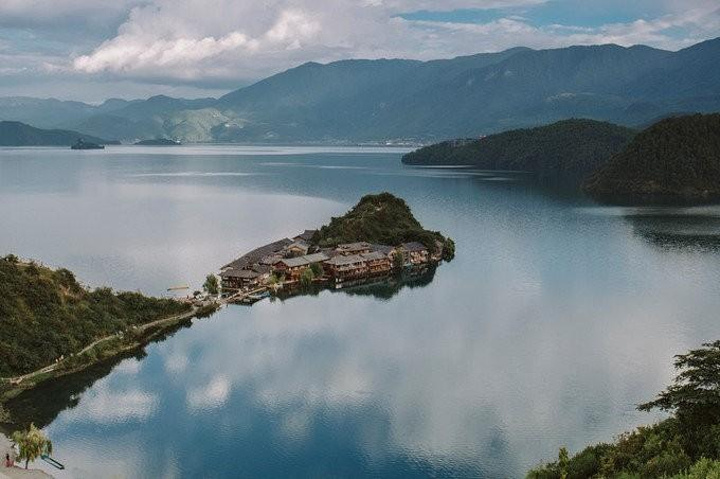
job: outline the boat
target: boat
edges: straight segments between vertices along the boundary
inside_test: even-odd
[[[42,456],[41,454],[41,459],[49,464],[54,467],[60,470],[64,470],[65,466],[64,465],[48,455],[44,454]]]
[[[71,147],[72,150],[89,150],[104,149],[105,146],[83,140],[82,138],[79,138]]]

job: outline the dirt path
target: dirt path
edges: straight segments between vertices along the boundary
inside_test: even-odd
[[[199,309],[193,306],[191,311],[182,314],[160,319],[134,327],[134,330],[142,333],[148,329],[166,323],[178,322],[196,315]],[[46,374],[55,370],[63,363],[65,359],[62,360],[37,370],[20,376],[9,378],[0,378],[0,381],[7,382],[11,384],[19,384],[24,381],[30,379],[39,375]],[[81,355],[92,349],[102,343],[117,338],[119,334],[113,334],[96,340],[75,354],[77,356]]]

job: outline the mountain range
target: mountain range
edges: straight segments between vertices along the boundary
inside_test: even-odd
[[[642,46],[623,47],[615,45],[581,46],[544,50],[521,48],[436,61],[392,60],[346,60],[326,64],[306,63],[220,97],[190,100],[160,96],[130,101],[113,99],[96,106],[76,102],[22,98],[0,98],[0,120],[22,121],[43,128],[69,128],[100,137],[125,141],[159,137],[175,138],[185,142],[221,141],[226,142],[354,142],[402,139],[426,142],[459,137],[475,137],[515,128],[535,126],[573,117],[608,121],[629,126],[639,126],[675,112],[720,112],[720,37],[674,52]]]

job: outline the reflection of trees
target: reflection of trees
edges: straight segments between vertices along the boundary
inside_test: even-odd
[[[332,291],[355,296],[372,296],[379,299],[387,300],[398,294],[404,288],[421,288],[430,284],[434,278],[436,267],[432,266],[419,269],[406,271],[398,275],[393,275],[370,282],[361,283],[353,286],[347,286],[341,289]]]
[[[720,251],[720,217],[712,215],[694,214],[669,214],[674,210],[670,210],[664,213],[633,215],[624,217],[633,226],[633,232],[652,246],[668,250]]]
[[[290,290],[280,290],[276,297],[283,300],[302,295],[316,296],[326,289],[336,293],[342,293],[357,296],[372,296],[378,299],[387,300],[399,293],[404,287],[413,288],[426,286],[432,282],[437,266],[425,266],[406,270],[401,273],[344,283],[342,289],[336,289],[332,287],[315,285],[311,287],[297,288]]]
[[[0,429],[6,432],[19,428],[26,428],[33,421],[39,428],[43,428],[53,422],[62,411],[74,408],[79,403],[81,395],[97,381],[108,375],[123,360],[133,357],[140,359],[144,358],[146,354],[144,349],[147,344],[163,341],[181,329],[192,326],[191,320],[187,320],[168,329],[144,344],[136,348],[93,365],[83,370],[43,382],[34,388],[24,392],[4,403],[10,414],[11,423]]]

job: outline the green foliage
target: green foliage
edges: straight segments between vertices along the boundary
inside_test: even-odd
[[[702,458],[691,467],[687,473],[678,474],[671,477],[670,479],[720,479],[720,461],[707,459],[708,458]]]
[[[299,280],[300,284],[303,288],[307,288],[311,286],[313,281],[315,277],[313,270],[311,268],[307,268],[302,271]]]
[[[413,215],[405,201],[386,192],[375,195],[366,195],[347,213],[343,217],[332,218],[330,224],[324,226],[317,231],[312,239],[313,244],[323,247],[333,247],[343,243],[349,243],[361,241],[395,246],[402,243],[416,241],[422,243],[431,251],[435,251],[438,242],[445,244],[446,240],[440,233],[425,230]]]
[[[558,461],[558,466],[561,479],[567,479],[568,475],[568,471],[569,457],[567,449],[564,447],[559,448]]]
[[[78,284],[73,274],[65,269],[53,270],[33,264],[0,261],[0,329],[3,333],[3,339],[0,343],[0,377],[10,377],[30,372],[52,363],[61,356],[68,357],[97,339],[126,329],[130,327],[188,311],[191,307],[173,300],[151,298],[132,292],[115,293],[107,287],[89,291]]]
[[[310,269],[312,272],[315,278],[319,278],[323,276],[324,274],[324,269],[321,263],[315,263],[311,264]]]
[[[19,258],[15,255],[13,254],[9,254],[2,258],[3,261],[6,261],[15,264],[19,262]]]
[[[402,158],[404,163],[418,165],[472,165],[482,169],[520,171],[532,172],[542,177],[564,180],[581,180],[594,171],[614,154],[622,150],[629,142],[635,134],[634,130],[604,122],[589,120],[574,119],[562,121],[541,127],[508,131],[477,140],[460,140],[448,141],[428,146],[407,154]]]
[[[639,406],[641,410],[661,409],[673,413],[670,418],[649,427],[641,427],[631,432],[623,434],[612,444],[602,444],[588,447],[565,462],[561,456],[560,460],[530,471],[526,477],[536,479],[560,479],[565,469],[568,479],[583,478],[633,478],[644,479],[670,477],[681,479],[716,477],[720,478],[720,393],[720,340],[676,357],[675,366],[680,371],[674,382],[653,401]]]
[[[45,434],[31,423],[29,429],[25,431],[16,431],[12,436],[13,442],[18,445],[19,449],[18,459],[25,462],[25,467],[27,470],[29,462],[34,461],[44,454],[52,454],[52,444]]]
[[[217,277],[213,274],[208,274],[205,281],[203,285],[203,290],[209,294],[213,296],[219,294],[219,283]]]
[[[392,263],[393,269],[398,270],[402,270],[402,269],[404,265],[404,257],[402,253],[397,251],[393,253],[392,259]]]
[[[104,144],[115,143],[73,131],[52,129],[53,130],[42,129],[36,128],[26,124],[14,121],[0,121],[0,146],[44,146],[53,145],[70,146],[80,138],[88,142]]]
[[[653,125],[636,136],[632,142],[589,179],[585,186],[586,191],[601,198],[614,196],[703,197],[720,195],[720,114],[702,115],[698,114],[665,119]]]

